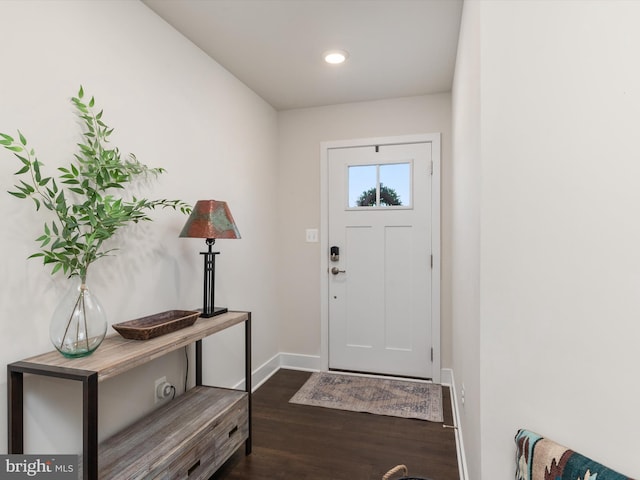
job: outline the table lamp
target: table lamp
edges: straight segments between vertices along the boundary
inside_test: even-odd
[[[205,238],[209,251],[199,253],[204,256],[204,283],[203,306],[201,317],[207,318],[227,312],[227,308],[214,306],[215,272],[215,256],[221,252],[213,252],[212,248],[217,238],[230,239],[237,239],[241,238],[228,206],[226,202],[214,200],[201,200],[196,203],[179,237],[198,238]]]

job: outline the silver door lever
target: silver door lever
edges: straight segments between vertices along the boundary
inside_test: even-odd
[[[333,266],[335,267],[330,268],[332,269],[330,270],[333,275],[336,275],[340,273],[346,273],[346,270],[341,270],[337,267]]]

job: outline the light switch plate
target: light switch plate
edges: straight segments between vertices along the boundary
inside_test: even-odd
[[[316,243],[319,241],[318,234],[318,229],[306,229],[306,242],[311,243]]]

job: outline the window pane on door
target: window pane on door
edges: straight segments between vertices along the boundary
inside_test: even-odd
[[[393,206],[411,206],[411,163],[399,163],[397,164],[386,164],[380,165],[380,207]]]
[[[363,166],[348,166],[348,188],[349,208],[365,206],[377,206],[377,165],[365,165]]]

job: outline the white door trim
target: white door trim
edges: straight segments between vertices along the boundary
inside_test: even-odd
[[[432,243],[433,265],[431,309],[432,308],[433,367],[433,382],[440,383],[441,361],[441,334],[440,301],[441,266],[441,212],[440,188],[441,178],[441,133],[421,134],[320,142],[320,177],[321,185],[320,220],[320,277],[321,365],[322,370],[328,370],[329,360],[329,350],[328,327],[329,320],[328,291],[329,268],[328,255],[329,246],[328,241],[328,201],[329,197],[328,172],[328,150],[334,148],[341,148],[374,145],[385,145],[428,142],[432,143],[433,176],[432,183]]]

